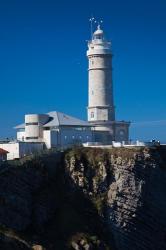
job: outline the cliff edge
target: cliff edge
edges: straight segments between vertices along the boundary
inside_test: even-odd
[[[52,152],[31,158],[26,158],[1,167],[0,172],[0,249],[11,250],[9,249],[60,250],[66,249],[85,250],[101,249],[112,250],[162,250],[166,248],[166,148],[162,147],[152,149],[150,148],[114,148],[109,150],[85,148],[75,148],[59,153]]]

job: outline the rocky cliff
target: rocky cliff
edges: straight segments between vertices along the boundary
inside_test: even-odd
[[[1,167],[0,172],[0,249],[10,249],[61,250],[65,249],[86,250],[100,249],[125,250],[162,250],[166,249],[166,156],[166,149],[162,147],[153,149],[144,148],[140,149],[136,148],[128,149],[122,148],[109,150],[77,148],[65,151],[64,153],[49,153],[39,156],[21,160]]]
[[[101,216],[106,223],[106,228],[113,236],[116,248],[120,250],[161,250],[166,249],[166,163],[166,151],[164,147],[153,149],[144,148],[140,149],[125,149],[125,148],[106,150],[86,149],[79,151],[70,151],[66,158],[66,167],[75,185],[80,187],[85,194],[92,200]]]

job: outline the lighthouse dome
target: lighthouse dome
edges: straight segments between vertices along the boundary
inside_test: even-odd
[[[103,30],[100,28],[100,25],[98,25],[97,29],[94,33],[93,36],[94,40],[99,39],[103,40],[104,34]]]
[[[101,30],[100,25],[98,25],[97,29],[94,33],[94,35],[103,35],[104,33],[102,29]]]

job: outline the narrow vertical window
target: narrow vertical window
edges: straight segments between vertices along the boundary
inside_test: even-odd
[[[94,112],[91,112],[91,118],[94,118]]]

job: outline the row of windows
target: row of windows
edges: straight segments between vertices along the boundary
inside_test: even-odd
[[[31,123],[26,123],[26,126],[33,125],[38,125],[40,123],[36,122],[29,122]]]
[[[91,58],[101,58],[101,55],[91,55]]]
[[[70,130],[83,131],[89,130],[89,127],[70,127]],[[51,130],[57,131],[59,128],[60,127],[53,127],[50,129],[50,127],[44,127],[44,130]],[[63,128],[63,130],[69,130],[69,128],[65,128],[67,129]]]
[[[78,137],[73,135],[72,137],[68,136],[65,135],[64,137],[66,141],[68,138],[72,138],[73,140],[77,138]],[[26,137],[26,140],[34,139],[38,139],[38,137]],[[79,139],[82,139],[82,136],[78,136]],[[89,136],[86,136],[87,139],[89,139]],[[21,138],[24,139],[24,137]]]
[[[80,138],[79,139],[81,140],[82,138],[82,136],[80,136],[77,138],[77,136],[72,135],[74,136],[70,137],[65,135],[64,138],[66,141],[68,138],[72,138],[73,140],[76,139]],[[89,139],[89,136],[86,136],[87,139]]]

